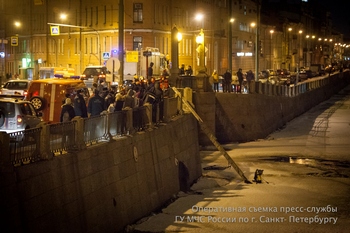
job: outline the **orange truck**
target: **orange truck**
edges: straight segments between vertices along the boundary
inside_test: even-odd
[[[37,111],[42,113],[42,117],[45,122],[52,123],[60,122],[60,118],[61,108],[63,102],[67,97],[71,98],[73,102],[77,90],[83,90],[83,94],[86,101],[89,97],[89,92],[85,84],[82,80],[76,79],[47,78],[47,79],[33,80],[30,85],[28,89],[28,93],[26,99],[29,100]]]

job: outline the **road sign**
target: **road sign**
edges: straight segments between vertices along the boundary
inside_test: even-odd
[[[110,57],[110,53],[108,52],[103,52],[103,56],[102,54],[104,60],[108,60]]]
[[[120,61],[116,58],[111,58],[106,61],[106,66],[109,71],[115,72],[115,71],[119,70],[120,66]],[[113,63],[114,65],[114,71],[113,68]]]
[[[11,46],[18,46],[18,36],[12,36],[11,39]]]
[[[60,33],[59,26],[55,25],[51,25],[53,26],[50,26],[51,35],[53,36],[57,36],[61,34]]]
[[[146,57],[151,56],[152,56],[152,52],[150,51],[144,51],[143,54],[143,56],[148,56]]]
[[[139,52],[137,51],[127,51],[126,54],[126,62],[138,62],[139,58],[138,60],[138,56]]]

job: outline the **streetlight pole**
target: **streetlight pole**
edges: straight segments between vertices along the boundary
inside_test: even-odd
[[[251,27],[255,29],[255,44],[254,49],[255,57],[254,55],[255,71],[255,81],[258,82],[259,78],[258,79],[259,71],[259,47],[258,43],[259,39],[258,32],[258,24],[254,23],[250,23]]]
[[[229,18],[228,31],[228,71],[229,69],[232,74],[232,25],[234,21],[234,19],[232,17],[232,1],[228,1],[228,7],[229,15],[228,13]]]
[[[198,46],[196,50],[197,51],[199,56],[198,73],[196,77],[197,89],[199,91],[207,91],[207,86],[209,85],[208,80],[208,75],[206,74],[205,59],[205,43],[204,26],[204,21],[203,17],[205,17],[201,14],[197,14],[196,17],[197,20],[202,21],[202,27],[199,34],[196,38],[196,43],[197,41]]]
[[[299,30],[299,43],[297,55],[297,62],[296,66],[297,72],[296,78],[295,85],[297,85],[299,80],[299,74],[300,62],[300,58],[301,52],[300,54],[301,46],[301,42],[302,30]]]
[[[273,56],[272,41],[272,35],[274,32],[274,30],[270,30],[270,69],[273,69],[273,57],[275,56]]]
[[[198,68],[199,72],[202,71],[206,72],[205,71],[205,51],[204,38],[204,34],[203,29],[201,29],[199,35],[196,37],[196,41],[199,46],[198,45],[197,51],[199,54],[199,63]]]
[[[257,12],[257,19],[256,32],[255,41],[256,45],[255,50],[255,81],[258,82],[259,80],[259,45],[260,35],[259,37],[260,31],[260,16],[261,0],[257,0],[256,2]]]
[[[178,54],[178,50],[179,36],[178,38],[179,33],[177,28],[175,25],[172,29],[171,34],[171,60],[172,64],[170,72],[171,72],[169,82],[171,86],[181,87],[181,84],[177,85],[175,84],[177,83],[176,80],[177,80],[179,75]]]

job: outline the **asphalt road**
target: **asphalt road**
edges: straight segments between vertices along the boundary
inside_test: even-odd
[[[128,226],[127,231],[142,232],[197,232],[201,233],[212,232],[309,232],[349,232],[350,220],[350,85],[338,94],[310,110],[306,113],[290,122],[282,129],[271,134],[268,138],[252,142],[236,144],[224,145],[227,151],[249,179],[253,181],[256,169],[263,170],[262,183],[245,184],[234,170],[228,166],[227,162],[221,154],[210,147],[201,152],[202,157],[203,175],[191,188],[191,193],[179,193],[177,198],[160,212],[140,220],[136,225]]]

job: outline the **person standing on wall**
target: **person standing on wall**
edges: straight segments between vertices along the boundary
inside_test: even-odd
[[[230,71],[231,70],[227,70],[224,74],[223,76],[225,84],[224,82],[224,92],[228,92],[231,93],[232,91],[232,84],[231,86],[232,80],[232,75]]]
[[[214,70],[212,74],[213,84],[214,86],[213,90],[214,88],[214,92],[219,92],[219,78],[218,74],[216,70]]]
[[[247,73],[246,80],[247,78],[247,93],[250,93],[251,89],[250,91],[250,88],[252,84],[251,84],[255,77],[254,76],[254,72],[253,74],[252,70],[249,70]]]
[[[241,93],[243,81],[244,77],[243,76],[242,70],[240,67],[237,73],[237,75],[239,83],[239,87],[237,91],[237,92]]]

